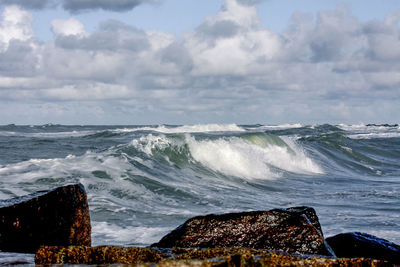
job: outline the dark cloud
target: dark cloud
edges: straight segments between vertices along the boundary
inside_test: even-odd
[[[134,52],[142,51],[148,49],[150,45],[147,38],[146,34],[142,31],[135,28],[116,21],[109,21],[101,23],[99,31],[87,36],[75,35],[56,35],[55,44],[59,47],[72,50],[74,49],[89,50],[107,50],[115,52],[122,49]]]
[[[330,61],[334,61],[342,57],[346,49],[352,45],[356,48],[360,31],[360,25],[356,18],[352,16],[349,10],[344,8],[345,9],[339,9],[332,11],[328,11],[320,12],[318,16],[316,26],[310,38],[310,46],[312,53],[312,60],[316,62]]]
[[[34,49],[32,47],[30,42],[23,41],[17,40],[11,40],[9,44],[8,49],[0,53],[0,76],[7,77],[26,77],[33,76],[38,73],[37,67],[39,62],[39,60],[35,53]]]
[[[42,9],[50,6],[54,4],[53,1],[54,0],[3,0],[0,2],[0,6],[1,4],[6,5],[19,5],[24,8],[31,9]]]
[[[132,9],[141,4],[148,3],[153,3],[155,0],[63,0],[63,7],[67,10],[73,12],[86,11],[100,9],[112,11],[127,11]]]
[[[384,62],[398,62],[400,59],[400,29],[397,23],[388,23],[388,21],[373,21],[365,24],[362,28],[363,34],[367,38],[368,44],[366,51],[366,55],[372,60]]]
[[[71,12],[76,12],[96,10],[100,9],[105,10],[118,12],[131,10],[137,6],[143,4],[150,3],[154,3],[160,0],[1,0],[0,5],[18,5],[24,8],[29,9],[39,9],[52,8],[61,5],[65,9]]]
[[[172,63],[174,64],[183,71],[186,72],[190,72],[193,66],[193,61],[189,53],[183,43],[175,42],[168,46],[159,53],[162,62],[168,63]]]

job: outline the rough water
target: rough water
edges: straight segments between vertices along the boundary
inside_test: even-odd
[[[325,236],[351,231],[362,231],[400,244],[400,127],[396,125],[280,125],[276,126],[260,125],[231,125],[141,126],[67,126],[50,124],[39,126],[0,126],[0,200],[73,183],[82,183],[87,190],[92,222],[92,245],[123,245],[146,246],[156,241],[190,217],[201,214],[260,210],[305,205],[316,208]]]

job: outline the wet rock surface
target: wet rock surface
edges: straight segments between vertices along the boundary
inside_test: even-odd
[[[36,254],[36,264],[129,264],[135,266],[157,266],[159,267],[176,266],[256,266],[260,267],[265,266],[392,266],[390,262],[360,258],[356,259],[339,259],[324,257],[308,257],[296,256],[273,251],[239,248],[223,248],[201,249],[177,248],[160,250],[145,248],[107,247],[96,247],[92,248],[86,247],[42,247]]]
[[[77,184],[57,188],[50,191],[43,191],[25,196],[7,200],[0,201],[0,250],[16,252],[33,253],[42,245],[58,245],[62,246],[77,245],[91,246],[91,229],[89,211],[85,190],[82,184]]]
[[[305,254],[332,255],[328,250],[325,244],[318,218],[314,209],[306,207],[297,207],[286,209],[276,209],[269,211],[260,211],[236,213],[232,213],[217,215],[198,216],[190,219],[173,231],[164,237],[157,243],[153,244],[152,247],[167,248],[177,247],[192,248],[239,247],[275,250],[291,253]]]
[[[399,264],[400,264],[400,246],[393,243],[384,239],[379,238],[365,233],[354,232],[350,233],[345,233],[330,237],[325,240],[330,246],[338,257],[354,258],[361,257],[386,260]]]

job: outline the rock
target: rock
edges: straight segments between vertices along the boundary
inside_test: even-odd
[[[365,233],[353,232],[351,233],[345,233],[341,234],[331,237],[327,238],[326,241],[338,257],[354,258],[359,257],[363,257],[381,260],[386,260],[395,263],[400,264],[400,246],[393,243],[384,239],[379,238]]]
[[[167,248],[177,247],[190,248],[241,247],[284,251],[289,253],[331,255],[325,244],[321,229],[314,209],[306,207],[296,207],[298,208],[281,209],[277,209],[269,211],[259,211],[236,213],[217,215],[212,214],[205,216],[199,216],[190,219],[167,235],[162,238],[159,242],[152,245],[152,247]]]
[[[89,247],[81,246],[60,247],[48,246],[44,246],[37,251],[35,257],[35,263],[38,264],[134,264],[150,262],[155,263],[159,262],[167,257],[166,255],[159,251],[147,248],[126,247],[110,246]]]
[[[358,258],[356,259],[340,259],[324,257],[312,257],[291,255],[274,251],[261,250],[241,248],[222,248],[200,249],[178,248],[166,249],[162,252],[155,249],[127,247],[116,247],[111,247],[43,247],[38,250],[35,257],[35,263],[44,265],[51,264],[128,264],[134,266],[148,267],[153,266],[161,267],[178,266],[194,267],[197,266],[207,267],[216,266],[226,266],[239,267],[255,266],[259,267],[268,266],[393,266],[385,261]]]
[[[84,187],[80,184],[75,184],[57,188],[50,191],[42,191],[21,197],[0,201],[0,250],[18,252],[33,253],[42,245],[58,245],[62,246],[75,245],[91,246],[91,229],[88,204]]]

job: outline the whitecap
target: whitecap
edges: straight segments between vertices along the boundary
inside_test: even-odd
[[[262,146],[251,143],[239,137],[222,138],[215,140],[196,140],[194,137],[187,135],[186,140],[189,146],[190,152],[194,159],[213,170],[229,175],[246,178],[273,179],[281,176],[279,173],[272,171],[270,167],[275,167],[285,171],[304,174],[319,174],[323,173],[322,169],[309,158],[305,153],[295,142],[288,138],[281,138],[288,146],[273,144]]]
[[[295,124],[290,124],[272,125],[266,125],[260,126],[256,128],[251,128],[251,130],[278,130],[293,129],[300,128],[304,127],[304,125],[297,123]]]
[[[246,130],[242,128],[235,124],[200,124],[196,125],[172,126],[161,125],[156,127],[148,127],[130,128],[116,129],[112,131],[117,132],[126,132],[147,131],[152,131],[169,134],[174,133],[191,133],[214,132],[242,132]]]
[[[384,132],[382,133],[364,133],[354,134],[348,135],[349,138],[354,139],[367,139],[386,138],[396,138],[400,137],[400,132]]]

